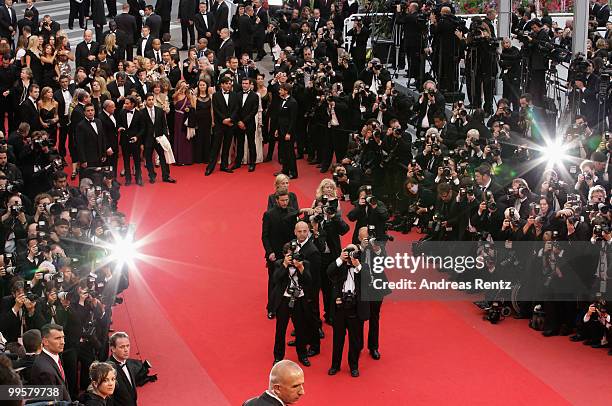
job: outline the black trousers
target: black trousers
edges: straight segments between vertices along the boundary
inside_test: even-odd
[[[170,31],[170,20],[162,20],[159,36],[160,36],[160,40],[162,39],[163,35],[163,34],[171,32]]]
[[[122,144],[122,150],[123,158],[125,174],[125,180],[131,182],[131,163],[130,158],[132,158],[134,163],[136,180],[142,180],[142,173],[140,151],[139,145],[134,143],[135,144]]]
[[[368,323],[368,350],[378,350],[379,346],[379,332],[380,312],[382,304],[382,300],[380,301],[374,301],[370,302],[370,317]]]
[[[211,152],[207,169],[214,170],[219,157],[219,153],[221,150],[221,169],[228,169],[229,153],[234,133],[234,127],[229,127],[220,123],[214,127],[212,141]]]
[[[268,142],[268,148],[267,152],[266,159],[271,160],[272,160],[275,147],[276,143],[279,142],[277,137],[276,139],[273,134],[270,134]],[[280,158],[280,151],[279,153],[279,160]],[[280,146],[279,144],[279,148],[280,150]]]
[[[335,135],[336,130],[332,128],[322,127],[323,131],[319,141],[319,155],[322,167],[322,169],[327,169],[330,165],[333,157],[334,151],[334,143],[333,139]]]
[[[545,78],[546,70],[533,70],[530,74],[529,93],[531,94],[534,106],[543,107],[544,103],[544,98],[546,95],[546,87]]]
[[[170,170],[165,158],[164,151],[161,145],[157,142],[153,140],[153,144],[149,146],[145,146],[144,155],[145,153],[145,165],[150,179],[156,179],[156,173],[154,168],[153,155],[153,151],[156,151],[158,155],[160,160],[160,164],[162,175],[162,179],[168,179],[170,175]]]
[[[306,320],[307,322],[307,333],[308,343],[311,349],[318,350],[320,349],[320,340],[319,330],[322,326],[320,315],[319,295],[321,282],[319,272],[312,272],[312,280],[310,290],[308,291]]]
[[[248,160],[249,165],[253,164],[254,166],[256,159],[255,132],[255,128],[251,126],[247,126],[244,130],[237,128],[235,134],[236,144],[236,159],[235,166],[239,167],[241,164],[244,156],[244,152],[245,136],[247,141],[249,153]]]
[[[272,298],[273,290],[274,290],[273,275],[275,271],[275,265],[273,261],[269,261],[269,259],[266,259],[266,264],[268,276],[267,287],[267,303],[266,308],[268,312],[273,311],[271,307],[273,302]]]
[[[131,44],[126,44],[126,59],[129,60],[133,60],[134,54],[134,45],[133,43]]]
[[[110,0],[106,0],[106,2],[108,13],[111,18],[116,16],[117,14],[117,12],[116,1]]]
[[[89,368],[95,359],[95,351],[88,343],[82,343],[76,348],[70,348],[65,350],[62,354],[62,364],[66,378],[66,382],[71,398],[76,399],[78,398],[79,393],[87,388],[91,381],[89,378]]]
[[[335,261],[335,259],[331,253],[321,253],[321,263],[320,274],[321,290],[323,298],[324,314],[324,319],[330,322],[331,318],[332,292],[332,288],[331,283],[327,274],[327,268],[331,262]]]
[[[66,149],[66,142],[68,138],[68,129],[67,125],[60,125],[59,128],[59,140],[58,151],[62,157],[65,157],[67,152]]]
[[[509,102],[514,110],[518,110],[520,106],[519,107],[519,102],[520,82],[519,78],[511,78],[513,79],[503,80],[503,97],[510,101]]]
[[[289,308],[289,298],[284,296],[276,313],[276,325],[274,351],[274,359],[279,360],[284,359],[285,353],[285,348],[286,332],[289,320],[291,320],[295,328],[296,351],[298,358],[306,357],[306,326],[304,304],[305,297],[297,298],[292,309]]]
[[[195,45],[195,35],[194,24],[190,24],[190,20],[184,19],[180,20],[181,24],[182,42],[182,46],[186,48],[189,46]]]
[[[79,3],[75,1],[70,1],[70,6],[68,22],[68,28],[73,29],[74,19],[77,18],[79,22],[79,27],[84,28],[84,9],[83,2]]]
[[[417,82],[417,84],[420,84],[424,73],[421,67],[421,50],[419,47],[407,46],[405,50],[408,62],[408,68],[407,72],[410,78],[414,78]]]
[[[349,369],[354,370],[358,369],[360,351],[362,346],[363,328],[363,322],[357,316],[356,311],[356,307],[349,309],[344,308],[342,304],[333,304],[336,306],[335,311],[333,325],[333,340],[332,363],[332,368],[340,369],[346,333],[348,332],[349,345],[348,356]]]
[[[282,172],[287,175],[291,174],[298,177],[298,173],[296,161],[296,157],[293,138],[287,141],[285,138],[284,132],[279,131],[279,153],[281,161],[282,167]]]
[[[100,43],[104,43],[103,26],[101,25],[95,25],[95,23],[93,27],[95,31],[95,37],[97,42]]]
[[[265,34],[256,33],[253,38],[254,42],[254,49],[257,53],[257,58],[263,58],[266,54],[266,52],[264,48],[265,38]]]

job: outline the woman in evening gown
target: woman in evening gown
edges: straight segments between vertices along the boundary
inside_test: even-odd
[[[193,163],[193,149],[191,141],[187,138],[187,127],[186,122],[192,107],[191,104],[188,85],[185,81],[179,81],[177,85],[173,98],[175,109],[174,132],[174,152],[177,165],[189,165]]]
[[[37,104],[39,112],[39,119],[43,130],[48,133],[51,144],[54,148],[57,142],[57,123],[59,122],[58,109],[58,102],[53,97],[53,91],[51,87],[44,87],[41,91],[39,100]]]
[[[192,112],[196,130],[196,134],[193,140],[193,159],[195,163],[208,163],[210,152],[211,139],[212,119],[212,109],[211,98],[208,83],[205,79],[200,79],[197,84],[196,93],[191,101],[196,107]]]

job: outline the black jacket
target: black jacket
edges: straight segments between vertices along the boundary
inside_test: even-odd
[[[163,110],[158,107],[154,107],[154,117],[155,121],[152,123],[148,109],[146,107],[142,110],[143,118],[144,116],[145,127],[143,143],[146,149],[154,146],[156,142],[155,138],[164,135],[168,135],[168,126],[166,120],[166,116]]]
[[[130,145],[130,139],[135,136],[137,139],[133,145],[140,145],[143,139],[145,123],[141,112],[136,109],[134,109],[133,117],[130,126],[128,126],[127,114],[128,114],[126,110],[121,110],[116,116],[117,124],[119,128],[124,128],[120,134],[120,143],[123,148]]]
[[[94,130],[93,125],[86,119],[76,126],[78,140],[77,144],[78,160],[81,163],[87,162],[88,167],[92,167],[102,166],[102,160],[106,155],[106,139],[103,126],[101,120],[95,117],[93,121],[95,124],[98,131]]]
[[[269,393],[265,392],[258,397],[250,399],[244,402],[242,406],[282,406],[282,403],[268,394]]]
[[[136,406],[137,402],[137,391],[135,386],[136,382],[136,368],[135,361],[128,359],[126,363],[130,378],[129,382],[123,368],[120,367],[120,363],[111,355],[106,362],[112,363],[114,365],[117,372],[115,390],[112,396],[113,405],[130,406]]]
[[[238,114],[238,120],[244,122],[248,130],[254,130],[256,125],[255,118],[258,110],[259,104],[259,98],[255,92],[251,91],[247,97],[243,106],[242,104],[243,92],[238,93],[239,98],[241,105]]]
[[[370,316],[370,303],[366,301],[361,301],[362,291],[362,278],[364,278],[364,282],[370,280],[370,271],[368,265],[364,263],[361,263],[361,272],[354,272],[354,280],[355,288],[354,295],[356,303],[356,309],[357,315],[361,321],[368,320]],[[338,267],[336,260],[332,261],[327,269],[327,274],[332,285],[332,299],[334,303],[337,298],[342,298],[343,294],[342,290],[345,282],[349,276],[349,270],[351,267],[345,261]],[[336,307],[332,305],[331,309],[332,317]]]
[[[133,45],[135,41],[134,40],[138,30],[137,25],[136,18],[128,13],[122,13],[117,15],[114,19],[117,24],[117,30],[122,32],[125,35],[126,45]]]
[[[30,384],[35,385],[54,385],[61,386],[62,395],[60,396],[60,400],[71,401],[70,396],[66,387],[66,382],[62,377],[58,365],[50,356],[43,352],[37,356],[31,369],[31,380]]]
[[[275,254],[277,259],[282,258],[283,245],[293,239],[294,235],[294,229],[298,213],[294,208],[281,209],[278,205],[264,212],[262,220],[262,241],[265,252],[266,260],[272,252]]]

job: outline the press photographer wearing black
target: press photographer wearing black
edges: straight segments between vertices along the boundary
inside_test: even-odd
[[[540,20],[536,19],[532,21],[531,27],[532,33],[527,38],[528,42],[523,45],[526,46],[529,57],[529,73],[530,81],[529,92],[533,97],[533,104],[539,107],[544,107],[544,98],[547,93],[545,78],[546,72],[549,68],[549,60],[542,50],[546,43],[550,43],[550,38],[547,30],[543,28],[543,24]]]
[[[470,109],[483,108],[483,101],[485,112],[491,114],[493,110],[493,93],[494,81],[497,75],[498,65],[496,52],[498,45],[492,34],[488,25],[478,17],[474,17],[464,43],[467,47],[466,68],[466,79],[468,98],[471,104]]]
[[[514,110],[518,110],[519,106],[518,102],[520,93],[521,67],[521,61],[522,57],[518,48],[513,45],[510,38],[504,38],[502,41],[502,51],[499,57],[499,65],[501,69],[501,77],[503,84],[503,98],[507,99]]]
[[[294,252],[291,244],[285,244],[283,248],[284,258],[276,261],[273,279],[274,288],[271,309],[276,315],[276,326],[274,350],[274,364],[284,359],[285,353],[285,339],[287,326],[290,318],[295,328],[296,342],[296,350],[299,362],[306,367],[311,365],[307,354],[308,328],[307,314],[311,311],[304,291],[311,289],[312,279],[310,273],[310,263],[304,259],[302,254]]]
[[[347,218],[351,221],[355,222],[355,227],[352,240],[355,245],[359,244],[359,229],[365,226],[374,225],[377,235],[385,235],[385,223],[389,217],[389,213],[385,204],[374,196],[372,194],[372,188],[369,186],[362,186],[359,191],[359,195],[354,203],[355,207],[347,214]]]
[[[427,16],[419,10],[419,3],[413,1],[406,6],[397,3],[395,13],[396,23],[402,25],[404,52],[408,61],[408,67],[406,77],[415,80],[415,86],[418,90],[423,82],[425,67],[423,50],[426,44],[427,24]]]
[[[454,92],[458,89],[458,68],[462,46],[460,41],[464,38],[462,31],[465,31],[465,23],[452,14],[450,6],[445,5],[439,9],[441,14],[437,15],[433,12],[430,16],[430,31],[433,37],[432,48],[432,66],[437,78],[440,89],[443,93]]]
[[[333,348],[331,368],[327,371],[329,375],[336,375],[340,369],[345,339],[348,330],[349,347],[348,354],[348,360],[350,371],[352,377],[359,377],[359,358],[360,352],[363,347],[363,322],[369,319],[370,307],[369,303],[361,300],[362,296],[362,278],[368,281],[370,271],[368,265],[361,263],[361,252],[356,245],[349,244],[341,253],[337,259],[329,265],[327,272],[332,285]]]

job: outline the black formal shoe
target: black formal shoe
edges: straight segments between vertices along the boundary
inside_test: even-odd
[[[322,168],[322,164],[320,163],[316,163],[316,168]]]
[[[316,350],[311,348],[311,349],[308,350],[307,355],[309,358],[312,357],[316,356],[316,355],[320,354],[320,350]]]
[[[295,337],[295,330],[292,330],[290,334],[292,336],[290,337]]]
[[[542,333],[542,335],[545,337],[549,337],[558,335],[558,332],[556,331],[551,330],[547,330]]]
[[[591,345],[591,347],[596,349],[601,348],[607,348],[609,347],[608,344],[594,343],[596,344]]]
[[[608,351],[608,356],[612,356],[612,349]]]
[[[585,340],[584,342],[583,340],[583,345],[588,346],[590,346],[595,344],[599,341],[595,340]]]
[[[275,318],[275,313],[273,312],[268,312],[267,314],[267,318],[271,320]]]
[[[328,172],[329,168],[327,167],[321,167],[320,172],[320,173],[324,173]]]
[[[325,338],[325,334],[321,328],[319,328],[319,335],[320,339],[324,339]]]
[[[170,183],[177,183],[177,182],[174,178],[168,177],[169,178],[165,178],[164,177],[163,182]]]
[[[289,177],[289,179],[297,179],[298,177],[298,176],[294,174],[290,174]]]
[[[255,165],[253,164],[251,165],[249,165],[248,170],[248,172],[251,172],[255,171]]]
[[[298,359],[301,364],[307,367],[309,367],[312,365],[307,357],[302,357]]]
[[[380,354],[378,350],[374,349],[373,349],[368,352],[370,352],[370,356],[375,360],[380,360],[381,355]]]
[[[273,366],[277,364],[279,362],[283,360],[275,359],[273,362]]]
[[[136,182],[137,185],[142,186],[144,185],[142,179],[137,179]]]
[[[320,165],[320,162],[319,162],[315,160],[311,161],[309,161],[308,164],[311,165]]]
[[[291,347],[295,347],[296,346],[296,342],[295,340],[291,340],[287,342],[287,345]]]
[[[328,371],[328,375],[332,376],[337,374],[339,370],[339,368],[337,368],[331,367]]]
[[[359,370],[355,369],[356,370],[351,370],[351,377],[355,377],[353,378],[359,377],[360,373],[359,375]]]
[[[126,178],[125,185],[126,186],[130,186],[131,184],[131,180],[127,179]]]
[[[273,159],[271,157],[267,157],[262,161],[265,162],[269,162]]]
[[[228,168],[221,168],[220,170],[223,172],[229,173],[233,173],[233,170]]]
[[[585,340],[583,339],[585,338],[578,334],[575,335],[570,337],[569,339],[574,342],[579,342]]]
[[[241,166],[242,165],[236,164],[231,167],[232,170],[236,170],[240,168]]]
[[[156,180],[155,178],[151,177],[150,179],[149,177],[149,182],[150,184],[154,184]]]
[[[273,173],[273,176],[278,176],[284,173],[282,171],[278,171],[278,172]]]

